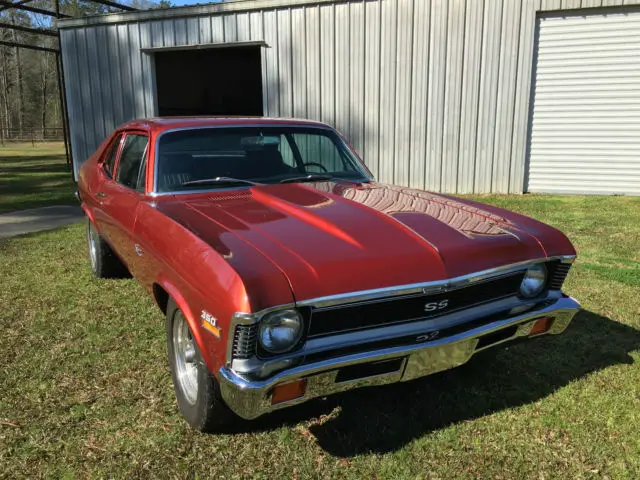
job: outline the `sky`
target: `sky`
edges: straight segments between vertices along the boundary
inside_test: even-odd
[[[216,3],[216,0],[170,0],[172,5],[175,6],[191,5],[198,4],[212,3]]]

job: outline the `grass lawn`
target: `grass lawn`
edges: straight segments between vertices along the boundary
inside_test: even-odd
[[[76,185],[66,164],[62,142],[38,143],[34,147],[31,143],[17,144],[8,144],[4,147],[0,146],[0,213],[51,205],[66,204],[74,203],[73,193],[76,189]]]
[[[165,353],[164,323],[161,313],[133,280],[99,281],[90,276],[82,225],[0,242],[0,477],[213,478],[426,478],[640,478],[640,198],[609,197],[493,196],[480,199],[526,213],[565,230],[578,248],[579,259],[568,277],[566,290],[581,301],[585,309],[563,336],[541,338],[483,352],[463,367],[406,384],[357,391],[317,401],[267,417],[234,433],[207,436],[190,430],[178,415]]]

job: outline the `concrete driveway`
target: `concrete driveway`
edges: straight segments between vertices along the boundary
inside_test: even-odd
[[[80,221],[84,218],[84,214],[79,206],[59,205],[0,214],[0,238],[5,238],[52,229]]]

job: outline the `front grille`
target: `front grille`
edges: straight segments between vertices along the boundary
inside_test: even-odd
[[[233,358],[238,359],[246,359],[251,357],[255,354],[257,337],[257,327],[256,323],[251,325],[237,325],[235,329],[233,344]]]
[[[342,356],[375,350],[394,347],[416,345],[425,342],[423,335],[417,334],[411,334],[399,337],[387,338],[382,338],[367,343],[363,343],[352,345],[335,350],[329,350],[307,355],[304,360],[304,364],[308,364]],[[437,337],[438,340],[460,334],[473,329],[478,328],[509,317],[509,312],[505,311],[498,314],[488,316],[439,330]]]
[[[311,354],[306,356],[303,363],[308,364],[348,355],[360,353],[387,348],[416,345],[427,342],[422,334],[412,334],[389,338],[382,338],[370,342],[355,344],[335,350],[327,350]],[[491,323],[507,320],[513,316],[509,309],[504,311],[439,330],[433,340],[439,340],[461,334],[477,328],[485,326]],[[503,333],[492,332],[480,337],[479,348],[487,346],[515,335],[518,325],[499,330]],[[545,308],[557,300],[546,300],[536,304],[528,313],[532,314]]]
[[[549,267],[549,279],[548,288],[552,290],[560,290],[571,267],[571,263],[563,263],[558,261],[550,264]]]
[[[309,329],[309,337],[316,337],[335,333],[355,330],[434,317],[446,314],[462,309],[518,294],[524,271],[512,274],[452,291],[432,294],[422,294],[399,298],[382,300],[358,304],[314,310],[311,316],[311,321]],[[446,308],[429,311],[425,311],[425,305],[435,303],[439,305],[446,300]]]

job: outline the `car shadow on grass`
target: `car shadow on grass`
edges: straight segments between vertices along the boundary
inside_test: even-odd
[[[497,347],[480,353],[464,366],[411,382],[358,390],[311,402],[275,413],[246,426],[251,431],[276,428],[335,412],[323,420],[311,422],[309,429],[323,449],[333,456],[348,457],[368,453],[383,453],[395,451],[417,438],[436,430],[467,420],[471,420],[503,410],[534,402],[551,394],[558,389],[579,378],[614,365],[634,363],[629,352],[640,349],[640,331],[589,311],[581,311],[565,333],[558,336],[549,336]]]

